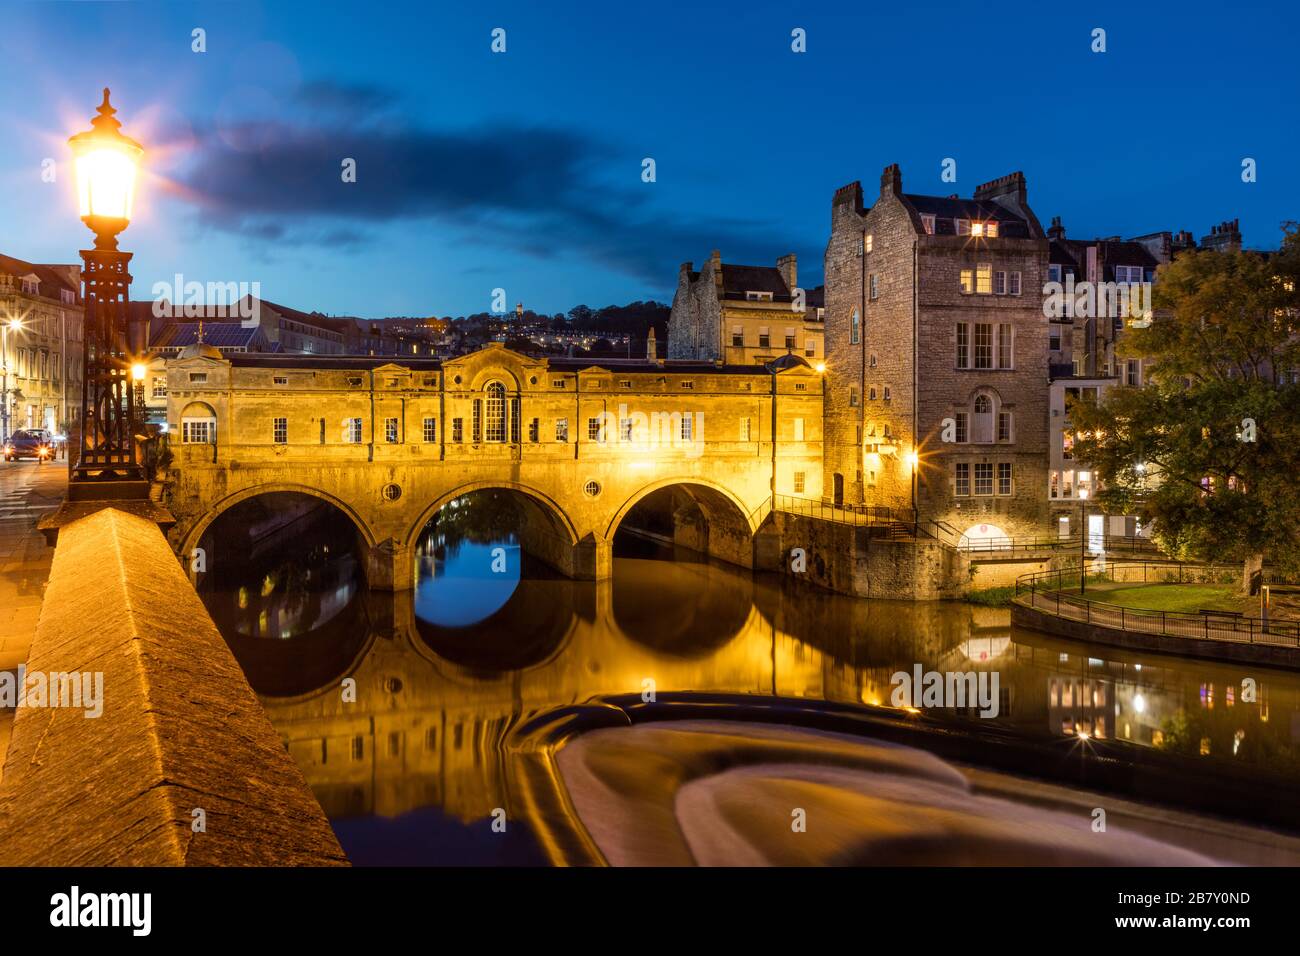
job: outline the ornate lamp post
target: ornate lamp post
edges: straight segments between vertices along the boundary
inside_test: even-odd
[[[68,140],[73,152],[80,213],[83,222],[95,233],[94,249],[81,251],[84,265],[82,274],[85,317],[81,427],[78,455],[69,490],[69,499],[146,498],[149,491],[135,453],[135,415],[130,376],[131,356],[142,351],[140,342],[128,342],[127,307],[131,277],[127,270],[132,254],[117,250],[117,237],[129,224],[138,167],[144,151],[140,144],[121,134],[107,87],[90,129]]]

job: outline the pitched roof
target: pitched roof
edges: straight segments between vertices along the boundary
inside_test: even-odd
[[[60,290],[71,290],[80,302],[79,286],[75,283],[69,282],[55,266],[33,263],[2,254],[0,254],[0,273],[19,278],[34,274],[37,278],[39,295],[49,298],[58,298]],[[80,266],[70,267],[80,271]]]
[[[204,321],[203,344],[221,349],[242,348],[249,350],[263,350],[268,345],[265,336],[259,327],[245,327],[236,322],[225,322],[209,323]],[[170,323],[163,327],[151,345],[152,349],[180,349],[198,343],[198,323]]]
[[[774,299],[791,297],[791,291],[786,284],[780,272],[776,267],[737,265],[722,263],[723,296],[743,296],[748,292],[771,292]]]
[[[955,220],[996,221],[999,225],[999,238],[1030,238],[1029,225],[1023,217],[996,202],[952,197],[940,197],[906,194],[902,197],[920,214],[935,216],[934,235],[956,235]]]

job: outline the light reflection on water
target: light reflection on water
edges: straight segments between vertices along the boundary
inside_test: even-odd
[[[1130,742],[1136,753],[1153,748],[1288,772],[1296,768],[1300,705],[1300,675],[1084,646],[1010,628],[1008,611],[951,603],[917,604],[855,600],[679,554],[674,562],[627,554],[616,558],[612,582],[572,582],[533,564],[510,537],[425,558],[415,593],[358,592],[348,609],[313,629],[294,625],[291,640],[251,641],[231,630],[231,622],[280,604],[278,592],[240,591],[211,591],[204,597],[354,862],[541,863],[525,820],[515,820],[502,742],[509,731],[531,715],[601,695],[640,694],[651,680],[656,691],[710,691],[889,705],[892,675],[899,670],[998,671],[1001,714],[991,722],[951,710],[947,714],[978,729],[993,725],[1039,739],[1081,734]],[[313,581],[336,581],[348,556],[317,552]],[[499,581],[481,574],[499,544],[516,570]],[[503,807],[512,823],[506,839],[490,830],[491,813]],[[357,702],[343,703],[338,686],[345,675],[357,679]],[[1242,700],[1242,680],[1256,680],[1256,701]]]

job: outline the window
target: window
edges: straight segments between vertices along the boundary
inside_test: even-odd
[[[532,418],[529,424],[528,431],[528,442],[535,444],[540,441],[540,420],[537,418]]]
[[[565,379],[552,379],[552,387],[557,389],[561,389],[565,388]]]
[[[1125,384],[1131,386],[1141,386],[1141,369],[1140,360],[1135,359],[1131,359],[1126,361],[1125,376]]]
[[[287,418],[283,417],[277,417],[273,419],[273,442],[277,444],[287,444]]]
[[[462,443],[464,439],[463,417],[454,417],[452,423],[452,441],[455,443]]]
[[[435,443],[437,440],[437,419],[433,417],[425,417],[423,420],[423,441],[426,443]]]
[[[1049,281],[1058,283],[1062,281],[1062,267],[1059,265],[1054,264],[1049,265],[1048,272]]]
[[[620,441],[627,442],[633,441],[634,420],[629,417],[625,418],[621,418],[619,422],[619,427]]]
[[[855,407],[859,405],[859,392],[857,386],[850,386],[849,393],[849,403],[850,407]]]
[[[192,384],[207,384],[207,373],[197,372],[191,372],[189,375],[189,382]]]
[[[873,252],[873,234],[866,234],[864,238],[864,250],[867,254]]]
[[[973,405],[973,414],[972,441],[976,443],[987,443],[993,441],[993,405],[992,400],[988,395],[980,394],[975,397]]]
[[[976,496],[991,496],[993,492],[993,463],[975,463],[974,470],[974,492]]]
[[[152,397],[156,399],[166,397],[167,393],[167,380],[165,376],[157,376],[152,379]]]
[[[804,494],[806,485],[806,473],[802,471],[795,471],[793,477],[793,488],[795,494]]]
[[[1056,328],[1052,328],[1049,332],[1049,349],[1052,351],[1059,351],[1061,348],[1061,342],[1060,331]]]
[[[760,349],[768,349],[770,346],[770,327],[759,327],[758,344]]]
[[[869,275],[869,297],[872,301],[878,299],[879,295],[878,275],[873,273]]]
[[[794,384],[794,390],[798,392],[803,392],[807,390],[807,383],[799,382]]]
[[[604,433],[602,416],[588,418],[588,440],[594,442],[604,442],[605,438]]]
[[[869,368],[877,368],[877,357],[874,353],[869,356]]]
[[[806,336],[805,341],[805,357],[815,357],[816,351],[816,340],[810,336]]]
[[[1015,296],[1021,295],[1021,272],[1017,271],[1009,272],[1009,294]]]
[[[883,388],[883,398],[885,402],[891,401],[891,386],[885,385]]]
[[[349,443],[362,443],[362,419],[358,417],[345,419],[345,441]]]
[[[188,444],[210,444],[215,442],[215,420],[210,418],[187,418],[182,420],[182,442]]]
[[[872,401],[876,400],[878,396],[877,389],[875,385],[868,386],[868,400]]]
[[[850,334],[850,344],[858,344],[860,341],[860,318],[858,310],[855,308],[852,312]]]
[[[993,365],[992,342],[992,325],[988,323],[976,323],[974,329],[974,369],[991,369]]]
[[[748,417],[741,417],[739,420],[739,441],[743,442],[747,442],[751,441],[751,419]]]
[[[681,416],[680,435],[681,442],[691,442],[693,439],[693,418],[689,413]]]
[[[284,376],[273,376],[273,384],[277,386],[283,386],[288,384],[288,379]]]
[[[744,343],[743,330],[741,326],[733,326],[731,334],[733,347],[743,347]]]
[[[1012,464],[1008,462],[1001,462],[997,464],[997,494],[1005,496],[1012,494]]]
[[[506,441],[506,390],[504,384],[500,382],[491,382],[486,386],[485,415],[485,441],[499,443]]]
[[[974,291],[974,271],[971,269],[962,269],[960,272],[960,292],[963,294],[972,294]]]
[[[1136,266],[1115,266],[1115,281],[1122,284],[1133,283],[1141,283],[1143,280],[1143,271],[1142,267]]]
[[[998,327],[998,368],[1008,370],[1013,368],[1013,329],[1011,325],[1006,323],[1000,323]]]
[[[684,380],[680,382],[680,388],[687,390],[694,390],[694,380]]]
[[[922,214],[921,218],[924,230],[927,235],[933,235],[935,231],[935,216],[932,214]]]
[[[398,443],[398,419],[394,417],[385,418],[385,443]]]
[[[970,368],[969,332],[970,328],[968,323],[958,323],[956,327],[956,367],[961,369]]]
[[[796,348],[796,334],[794,328],[785,328],[784,340],[785,346],[787,350],[792,350]]]
[[[955,494],[958,496],[970,496],[970,465],[967,463],[955,463]]]
[[[793,423],[794,441],[804,441],[804,418],[794,418]]]
[[[566,443],[569,441],[567,418],[556,419],[555,428],[555,442]]]
[[[997,437],[997,442],[1010,442],[1012,439],[1012,421],[1010,412],[1000,411],[998,414]]]
[[[955,219],[955,229],[957,235],[970,235],[971,231],[971,224],[969,219]]]
[[[1007,286],[1007,273],[1001,269],[994,272],[994,279],[993,290],[995,295],[1005,295]]]
[[[990,294],[992,290],[992,268],[990,263],[978,263],[976,269],[976,292],[979,294]]]
[[[321,418],[319,421],[319,434],[318,441],[322,446],[326,441],[326,437],[325,430],[326,426],[325,419]]]
[[[955,419],[955,443],[965,443],[969,441],[969,412],[956,412]]]
[[[774,293],[762,291],[746,291],[746,299],[749,301],[772,301]]]
[[[630,389],[632,386],[632,382],[629,380],[619,380],[619,387],[623,389]]]

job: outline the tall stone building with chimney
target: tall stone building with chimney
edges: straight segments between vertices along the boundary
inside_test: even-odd
[[[1027,201],[1026,179],[1019,171],[978,187],[971,199],[904,194],[900,167],[891,164],[881,175],[879,194],[868,208],[859,182],[840,188],[833,197],[831,231],[825,254],[826,397],[824,489],[829,497],[847,504],[889,507],[943,523],[970,539],[1046,534],[1048,332],[1042,293],[1048,265],[1048,240]]]
[[[814,364],[823,357],[822,288],[803,290],[797,285],[797,259],[793,253],[779,258],[775,267],[724,264],[717,249],[697,273],[690,262],[682,263],[669,321],[667,358],[676,360],[719,361],[729,365],[761,365],[792,352]]]

